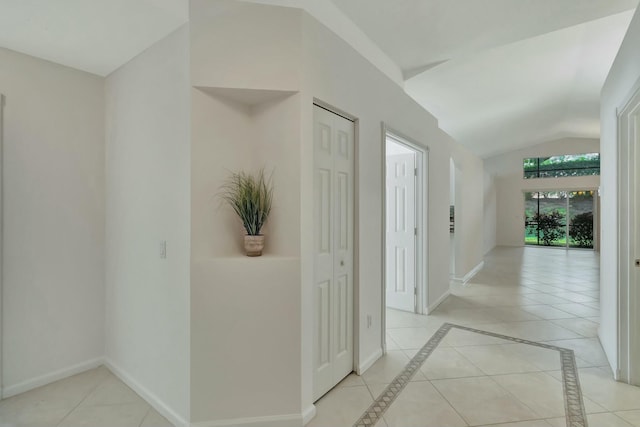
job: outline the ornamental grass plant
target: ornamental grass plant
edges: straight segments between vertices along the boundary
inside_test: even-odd
[[[264,169],[261,169],[258,173],[254,175],[243,172],[232,173],[222,186],[219,195],[223,201],[227,202],[233,209],[239,217],[246,231],[247,235],[254,236],[260,235],[261,230],[267,220],[272,208],[273,193],[272,176],[266,177]]]

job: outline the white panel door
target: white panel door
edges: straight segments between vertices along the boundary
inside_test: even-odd
[[[353,370],[353,220],[354,198],[354,123],[319,107],[314,106],[314,303],[315,317],[314,340],[314,401],[322,396]]]
[[[387,155],[386,162],[387,169],[386,178],[386,215],[387,219],[386,230],[386,303],[387,307],[413,312],[415,311],[416,267],[416,208],[415,204],[416,196],[415,179],[416,157],[415,153]]]

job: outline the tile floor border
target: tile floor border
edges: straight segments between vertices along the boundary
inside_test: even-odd
[[[560,355],[566,422],[567,427],[588,427],[587,421],[575,358],[573,350],[551,345],[508,336],[464,326],[448,323],[444,323],[375,400],[356,422],[353,427],[370,427],[375,425],[399,395],[410,380],[424,363],[452,328],[455,328],[484,335],[519,343],[557,351]]]

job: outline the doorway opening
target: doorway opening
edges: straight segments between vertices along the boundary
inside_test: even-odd
[[[383,295],[383,311],[390,309],[421,314],[425,314],[428,306],[427,267],[427,203],[428,149],[384,126],[384,207],[383,211],[385,228],[383,243],[384,254]]]

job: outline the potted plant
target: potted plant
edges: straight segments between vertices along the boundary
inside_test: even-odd
[[[245,229],[244,244],[247,257],[260,256],[264,247],[264,235],[260,234],[262,228],[268,218],[272,207],[273,189],[271,177],[266,178],[263,168],[255,176],[244,172],[232,173],[221,188],[220,197],[230,205],[239,217]]]

